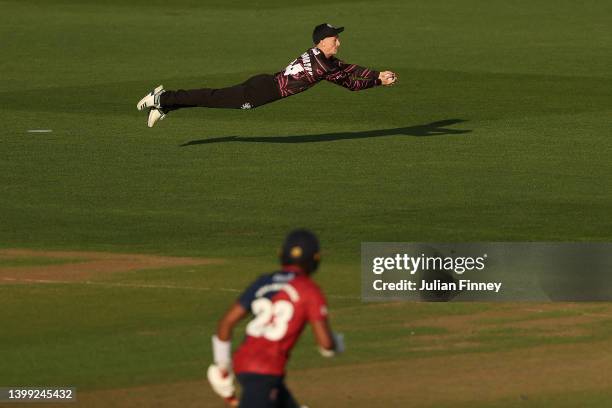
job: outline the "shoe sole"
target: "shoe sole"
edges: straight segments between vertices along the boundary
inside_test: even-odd
[[[160,111],[161,113],[161,116],[152,123],[150,123],[148,119],[147,124],[148,128],[152,128],[157,122],[162,120],[165,118],[166,114]],[[149,113],[149,118],[150,116],[152,111],[155,110],[155,111],[159,111],[157,108],[150,108]]]

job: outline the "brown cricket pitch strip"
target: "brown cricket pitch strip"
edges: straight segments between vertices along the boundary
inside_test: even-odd
[[[5,259],[47,258],[56,259],[70,259],[70,262],[57,264],[29,266],[16,266],[0,267],[0,283],[5,284],[27,282],[39,280],[50,281],[82,281],[105,274],[152,269],[159,269],[173,267],[206,265],[223,263],[223,259],[157,256],[140,254],[124,254],[100,252],[60,251],[48,251],[24,249],[0,249],[0,258]]]

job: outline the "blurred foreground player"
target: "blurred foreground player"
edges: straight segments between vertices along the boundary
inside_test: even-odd
[[[280,257],[281,267],[279,271],[261,276],[251,284],[228,310],[218,324],[217,332],[212,339],[214,363],[208,369],[207,376],[213,390],[232,406],[238,406],[234,385],[234,372],[242,389],[239,408],[300,408],[284,383],[285,367],[291,351],[308,321],[311,325],[321,354],[327,358],[344,351],[343,336],[332,332],[328,323],[326,302],[321,290],[310,277],[317,269],[320,257],[318,240],[314,234],[306,230],[295,230],[288,235],[283,245]],[[231,359],[231,340],[233,327],[250,312],[254,316],[246,327],[246,337]]]
[[[140,100],[137,105],[138,110],[148,110],[148,126],[152,127],[157,121],[163,119],[170,111],[190,107],[251,109],[306,90],[324,79],[354,91],[366,89],[379,85],[392,85],[396,80],[396,74],[390,71],[380,72],[344,62],[335,57],[340,46],[339,34],[345,29],[324,23],[314,28],[312,37],[315,45],[290,63],[285,69],[272,75],[268,74],[256,75],[237,85],[221,89],[208,88],[185,90],[166,90],[160,85]]]

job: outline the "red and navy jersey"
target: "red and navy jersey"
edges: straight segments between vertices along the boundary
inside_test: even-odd
[[[282,98],[293,95],[306,90],[322,80],[326,80],[354,91],[370,88],[382,84],[378,77],[380,72],[372,70],[353,64],[348,64],[334,57],[326,58],[324,53],[316,47],[308,50],[288,65],[284,70],[273,75]]]
[[[247,310],[251,311],[253,318],[246,326],[246,338],[235,353],[233,359],[233,368],[235,373],[254,373],[270,375],[283,375],[291,351],[304,328],[306,323],[325,319],[327,315],[327,308],[325,299],[320,288],[306,274],[285,270],[262,276],[249,286],[237,301]]]

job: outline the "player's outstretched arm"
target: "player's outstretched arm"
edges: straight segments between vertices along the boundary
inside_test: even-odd
[[[384,71],[380,72],[372,70],[352,64],[347,64],[341,61],[337,60],[337,65],[343,69],[326,77],[328,81],[336,84],[353,91],[365,90],[379,85],[388,86],[392,85],[396,82],[397,78],[396,74],[391,71]]]

